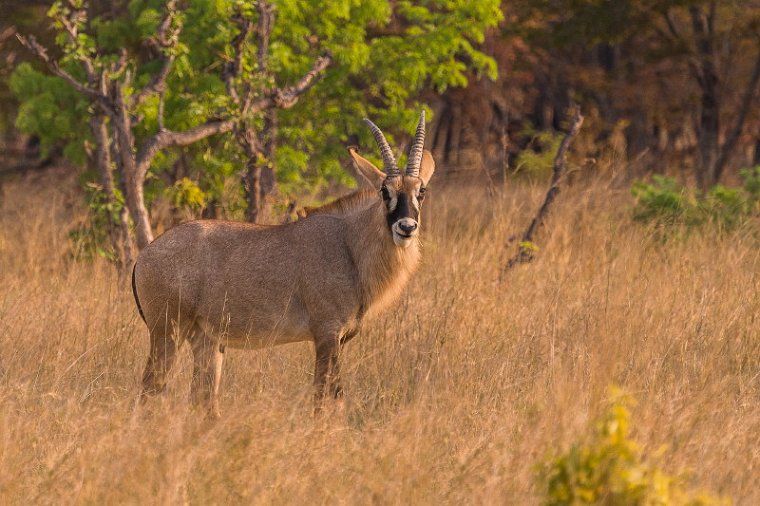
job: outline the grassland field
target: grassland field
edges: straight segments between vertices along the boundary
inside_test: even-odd
[[[538,504],[543,493],[536,479],[536,464],[563,450],[584,434],[608,403],[611,384],[619,386],[637,401],[631,409],[633,434],[644,452],[668,472],[684,476],[689,486],[703,488],[743,505],[760,504],[760,228],[753,222],[728,235],[708,226],[684,239],[661,241],[651,228],[632,222],[630,192],[599,180],[578,181],[559,195],[539,242],[538,260],[499,278],[508,254],[507,238],[524,228],[543,195],[542,184],[510,183],[498,188],[432,188],[423,210],[423,262],[397,306],[374,321],[348,345],[342,357],[345,393],[344,406],[315,418],[311,412],[313,351],[310,343],[227,353],[221,392],[222,419],[210,424],[188,405],[189,350],[183,349],[167,394],[140,410],[134,407],[148,346],[147,331],[136,310],[129,285],[106,261],[72,261],[67,231],[87,217],[73,176],[57,173],[4,181],[0,195],[0,504]]]

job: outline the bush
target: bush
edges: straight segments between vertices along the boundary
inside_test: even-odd
[[[532,139],[530,143],[530,148],[522,150],[518,155],[515,161],[516,171],[525,173],[531,176],[542,178],[551,175],[555,155],[558,150],[562,140],[562,135],[551,131],[547,131],[535,133],[528,129],[524,135],[531,135]]]
[[[697,217],[692,214],[696,206],[696,201],[691,193],[674,179],[659,175],[654,175],[652,184],[639,181],[633,184],[632,193],[637,201],[633,211],[633,216],[636,221],[647,222],[654,222],[659,224],[670,225],[692,222]]]
[[[115,232],[112,228],[119,220],[119,214],[124,205],[124,197],[118,189],[115,190],[115,202],[109,204],[102,186],[96,183],[85,183],[84,187],[90,212],[89,218],[86,222],[79,224],[69,231],[68,236],[71,246],[71,256],[78,260],[91,260],[97,257],[101,257],[111,262],[118,262],[118,252],[114,248],[109,235]]]
[[[747,195],[753,211],[757,211],[757,205],[760,200],[760,165],[752,168],[741,169],[740,174],[744,181],[743,188]]]
[[[548,506],[591,504],[622,505],[703,505],[725,504],[726,502],[709,495],[690,492],[684,488],[682,478],[668,475],[652,463],[645,460],[637,443],[629,437],[629,399],[615,392],[614,398],[604,415],[597,421],[591,434],[573,445],[563,454],[550,458],[540,466],[539,481],[545,492],[544,504]]]
[[[652,183],[637,181],[632,188],[632,194],[637,199],[633,211],[634,220],[646,223],[652,223],[659,226],[685,226],[689,227],[700,226],[708,223],[717,225],[725,230],[734,230],[758,211],[758,202],[760,202],[760,166],[749,169],[745,169],[740,172],[743,179],[743,187],[731,188],[720,184],[713,187],[705,195],[700,195],[696,190],[685,187],[673,178],[660,175],[653,176]]]

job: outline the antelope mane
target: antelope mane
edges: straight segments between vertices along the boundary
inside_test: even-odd
[[[378,314],[380,310],[396,301],[418,263],[420,250],[417,243],[406,249],[396,248],[386,228],[385,207],[381,205],[373,210],[373,204],[382,203],[377,191],[369,188],[363,188],[319,207],[307,207],[299,212],[299,221],[307,219],[312,216],[323,215],[345,218],[349,221],[353,239],[349,244],[360,274],[363,296],[364,318],[370,318]]]
[[[340,215],[345,215],[361,209],[365,208],[370,204],[377,200],[378,196],[375,190],[367,188],[362,188],[319,207],[306,207],[298,213],[299,218],[303,219],[313,215],[321,214]]]

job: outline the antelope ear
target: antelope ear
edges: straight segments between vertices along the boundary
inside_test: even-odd
[[[430,151],[424,150],[421,162],[420,169],[419,177],[421,178],[423,183],[423,187],[426,187],[433,174],[435,170],[435,163],[432,155]]]
[[[380,188],[386,177],[386,174],[380,170],[368,160],[360,156],[356,151],[356,147],[349,147],[348,149],[353,162],[354,166],[364,179],[374,188]]]

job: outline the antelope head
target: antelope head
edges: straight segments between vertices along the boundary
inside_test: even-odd
[[[435,169],[435,163],[429,151],[423,150],[425,133],[425,114],[423,109],[410,150],[407,164],[403,174],[399,169],[390,146],[381,130],[371,121],[365,118],[380,149],[384,167],[383,172],[369,161],[359,155],[354,148],[349,148],[349,152],[358,171],[366,178],[368,182],[380,192],[385,206],[387,224],[396,245],[403,248],[410,246],[418,234],[420,226],[420,211],[425,195],[426,187]]]

